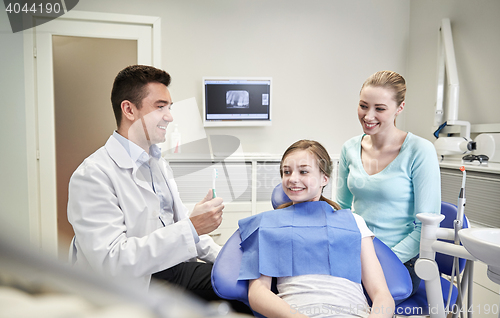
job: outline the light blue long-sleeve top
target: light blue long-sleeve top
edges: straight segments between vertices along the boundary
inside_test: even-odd
[[[343,145],[340,158],[338,180],[337,201],[344,210],[350,208],[355,212],[363,217],[370,230],[382,241],[392,249],[402,262],[408,261],[419,253],[421,223],[415,216],[419,213],[440,213],[441,198],[440,175],[438,160],[435,149],[431,142],[408,132],[398,155],[385,169],[374,175],[368,175],[363,167],[361,159],[361,141],[364,135],[352,138]]]

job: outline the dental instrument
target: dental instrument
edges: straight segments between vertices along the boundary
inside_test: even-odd
[[[464,166],[460,166],[460,171],[462,171],[462,183],[459,195],[457,206],[457,218],[455,221],[456,228],[455,229],[455,244],[459,244],[460,240],[458,236],[458,231],[461,230],[463,225],[462,222],[464,214],[465,203],[466,203],[465,193],[466,171]]]
[[[466,202],[465,193],[466,171],[464,166],[460,166],[460,171],[462,171],[462,182],[459,194],[457,205],[457,217],[454,221],[454,245],[460,245],[460,239],[458,233],[463,227],[463,223],[464,211]],[[460,310],[463,306],[462,299],[462,285],[460,281],[459,258],[455,256],[453,260],[453,264],[452,269],[450,280],[453,281],[456,275],[456,279],[458,288],[457,304]],[[446,307],[444,308],[448,308],[451,301],[452,291],[453,284],[450,284]],[[464,273],[464,276],[469,274],[468,271]],[[453,317],[458,316],[454,313]],[[469,289],[473,286],[469,285]]]

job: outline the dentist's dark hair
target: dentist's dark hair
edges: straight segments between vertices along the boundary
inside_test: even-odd
[[[333,169],[333,165],[330,157],[327,151],[319,142],[311,140],[299,140],[291,145],[284,153],[281,160],[280,165],[280,171],[281,179],[283,176],[283,163],[287,156],[296,151],[301,150],[305,150],[309,152],[316,157],[318,166],[321,172],[327,176],[330,179]],[[319,201],[324,201],[330,204],[336,210],[340,210],[341,208],[337,203],[321,195]],[[293,205],[292,201],[281,205],[277,209],[284,208]]]
[[[168,87],[171,82],[171,78],[169,74],[164,71],[151,66],[143,65],[133,65],[127,67],[118,73],[114,81],[111,96],[111,100],[114,113],[118,128],[120,127],[122,116],[121,103],[125,100],[127,100],[134,104],[138,109],[142,108],[142,100],[147,96],[148,92],[146,88],[146,85],[153,82],[161,83]]]

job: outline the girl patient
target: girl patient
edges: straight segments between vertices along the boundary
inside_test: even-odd
[[[285,152],[282,158],[280,168],[283,189],[292,202],[280,206],[277,210],[261,213],[239,221],[243,254],[239,280],[249,280],[248,299],[253,310],[267,317],[393,317],[394,302],[386,284],[383,272],[375,252],[372,240],[373,234],[367,227],[362,218],[348,210],[341,210],[336,203],[322,196],[323,188],[328,184],[332,169],[332,162],[325,148],[316,141],[302,140],[290,146]],[[373,303],[370,310],[362,289],[361,281]],[[271,291],[272,277],[277,277],[278,295]]]

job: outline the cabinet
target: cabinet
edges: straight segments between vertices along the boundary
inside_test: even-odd
[[[494,167],[485,167],[465,166],[466,170],[466,181],[465,190],[466,202],[465,213],[469,220],[478,225],[488,227],[500,228],[500,170]],[[462,182],[462,173],[459,169],[459,164],[446,163],[441,165],[441,189],[442,201],[450,202],[456,205]]]
[[[222,225],[210,234],[218,244],[223,245],[238,227],[238,220],[261,212],[273,209],[271,202],[271,194],[276,185],[281,183],[279,168],[281,156],[260,156],[258,157],[228,158],[224,160],[180,159],[170,160],[169,163],[173,171],[182,202],[191,210],[207,193],[212,187],[212,176],[215,168],[218,175],[215,182],[217,196],[223,198],[225,206]],[[324,190],[324,196],[328,198],[335,197],[335,187],[331,185],[336,183],[337,160],[334,160],[334,172],[330,182]]]
[[[499,317],[500,291],[500,286],[490,280],[487,276],[487,265],[478,261],[474,263],[473,305],[471,311],[475,317],[488,318],[495,318]]]

